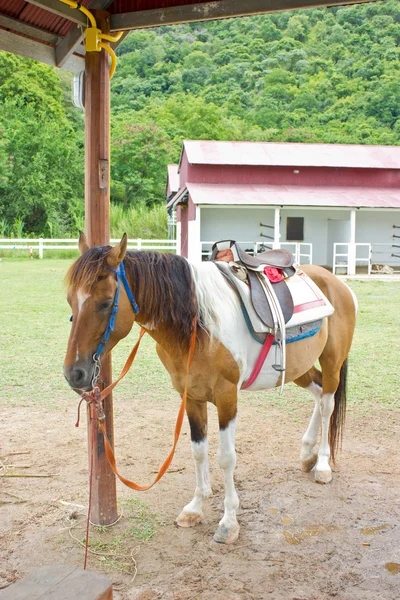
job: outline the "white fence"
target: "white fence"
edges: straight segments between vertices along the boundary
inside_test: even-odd
[[[293,254],[295,258],[295,262],[297,265],[308,264],[312,264],[312,243],[298,242],[282,242],[275,247],[282,248],[287,250]],[[262,242],[256,242],[255,247],[258,254],[261,245],[261,251],[264,251],[263,248],[271,249],[273,244],[266,244]]]
[[[78,250],[78,240],[74,238],[66,239],[47,239],[43,238],[31,239],[27,238],[23,239],[10,238],[6,239],[0,238],[0,249],[5,249],[15,251],[27,251],[32,257],[34,251],[38,251],[39,258],[43,258],[44,252],[52,250]],[[149,239],[128,239],[128,250],[168,250],[172,252],[176,252],[176,240],[163,239],[159,240]],[[118,243],[121,239],[111,239],[109,243],[114,244]]]
[[[201,252],[202,260],[208,260],[212,253],[212,247],[215,242],[213,241],[200,241],[201,247]],[[240,241],[236,243],[238,243],[240,247],[244,249],[248,253],[253,255],[257,253],[257,242],[249,241]]]
[[[338,270],[345,270],[349,275],[351,243],[334,243],[333,260],[333,274],[339,273]],[[355,243],[355,252],[354,263],[356,268],[358,264],[363,264],[367,266],[368,275],[371,275],[371,243]]]

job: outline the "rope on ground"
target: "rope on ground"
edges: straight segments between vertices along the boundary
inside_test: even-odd
[[[135,558],[140,550],[140,546],[133,547],[129,554],[123,554],[112,552],[98,552],[88,548],[88,553],[103,558],[121,558],[130,559],[132,563],[124,563],[120,566],[126,566],[130,567],[130,572],[126,574],[131,575],[131,579],[125,584],[119,584],[113,583],[112,586],[115,591],[123,591],[132,585],[137,575],[137,564]],[[66,527],[71,538],[81,547],[85,548],[86,544],[73,535],[72,530],[77,527],[77,520],[79,513],[86,509],[83,506],[80,511],[74,511],[71,516],[64,520]],[[110,525],[102,525],[101,528],[108,528],[112,527],[122,519],[123,515],[123,510],[116,521]],[[92,523],[91,523],[94,527],[98,527]]]

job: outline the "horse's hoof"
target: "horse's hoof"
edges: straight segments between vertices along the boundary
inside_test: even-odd
[[[313,454],[310,458],[301,462],[301,468],[303,472],[309,472],[313,469],[317,462],[318,458],[318,454]]]
[[[225,544],[231,544],[235,542],[238,538],[240,529],[240,527],[237,523],[229,528],[222,526],[218,526],[218,527],[213,537],[214,541],[218,543]]]
[[[332,481],[332,472],[329,468],[329,470],[315,470],[314,477],[316,482],[322,484],[326,484]]]
[[[202,513],[186,512],[182,511],[178,517],[175,522],[177,526],[184,528],[194,527],[202,522],[204,517]]]

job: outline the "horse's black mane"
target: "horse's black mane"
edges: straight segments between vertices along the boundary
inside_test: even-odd
[[[191,334],[193,329],[193,321],[197,314],[197,302],[192,273],[188,262],[183,257],[172,254],[149,251],[128,251],[124,260],[125,271],[133,293],[141,311],[149,317],[152,327],[156,328],[162,326],[170,330],[180,347],[186,351],[189,347]],[[107,256],[111,249],[111,246],[96,246],[91,248],[77,259],[68,272],[66,279],[70,288],[77,289],[81,288],[90,291],[99,279],[107,270]]]
[[[168,327],[177,339],[181,347],[187,350],[190,344],[190,339],[193,328],[193,321],[197,314],[197,302],[191,269],[187,261],[183,257],[172,254],[164,254],[156,252],[145,252],[128,252],[124,264],[129,279],[132,283],[132,290],[136,298],[145,303],[144,310],[150,316],[153,327],[161,325]]]

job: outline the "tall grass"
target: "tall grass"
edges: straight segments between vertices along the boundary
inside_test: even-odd
[[[129,238],[158,239],[167,239],[167,212],[164,205],[156,206],[150,209],[143,206],[126,208],[119,204],[111,204],[110,225],[111,237],[116,238],[121,237],[126,232]]]
[[[111,204],[110,217],[110,228],[111,238],[116,238],[120,237],[125,233],[131,238],[154,239],[166,239],[168,235],[167,216],[167,212],[164,205],[159,205],[152,208],[148,208],[144,206],[132,207],[125,207],[120,204]],[[79,229],[84,230],[84,216],[76,217],[76,230],[71,231],[61,225],[53,219],[48,219],[46,224],[45,231],[40,234],[26,233],[24,230],[24,220],[20,217],[16,218],[12,225],[4,218],[0,220],[0,237],[23,238],[36,238],[40,237],[47,238],[72,238],[78,236]],[[59,256],[68,256],[63,254]]]
[[[24,235],[24,229],[25,225],[24,221],[21,217],[17,217],[12,225],[4,218],[0,220],[0,237],[5,237],[3,238],[9,237],[22,238]]]

